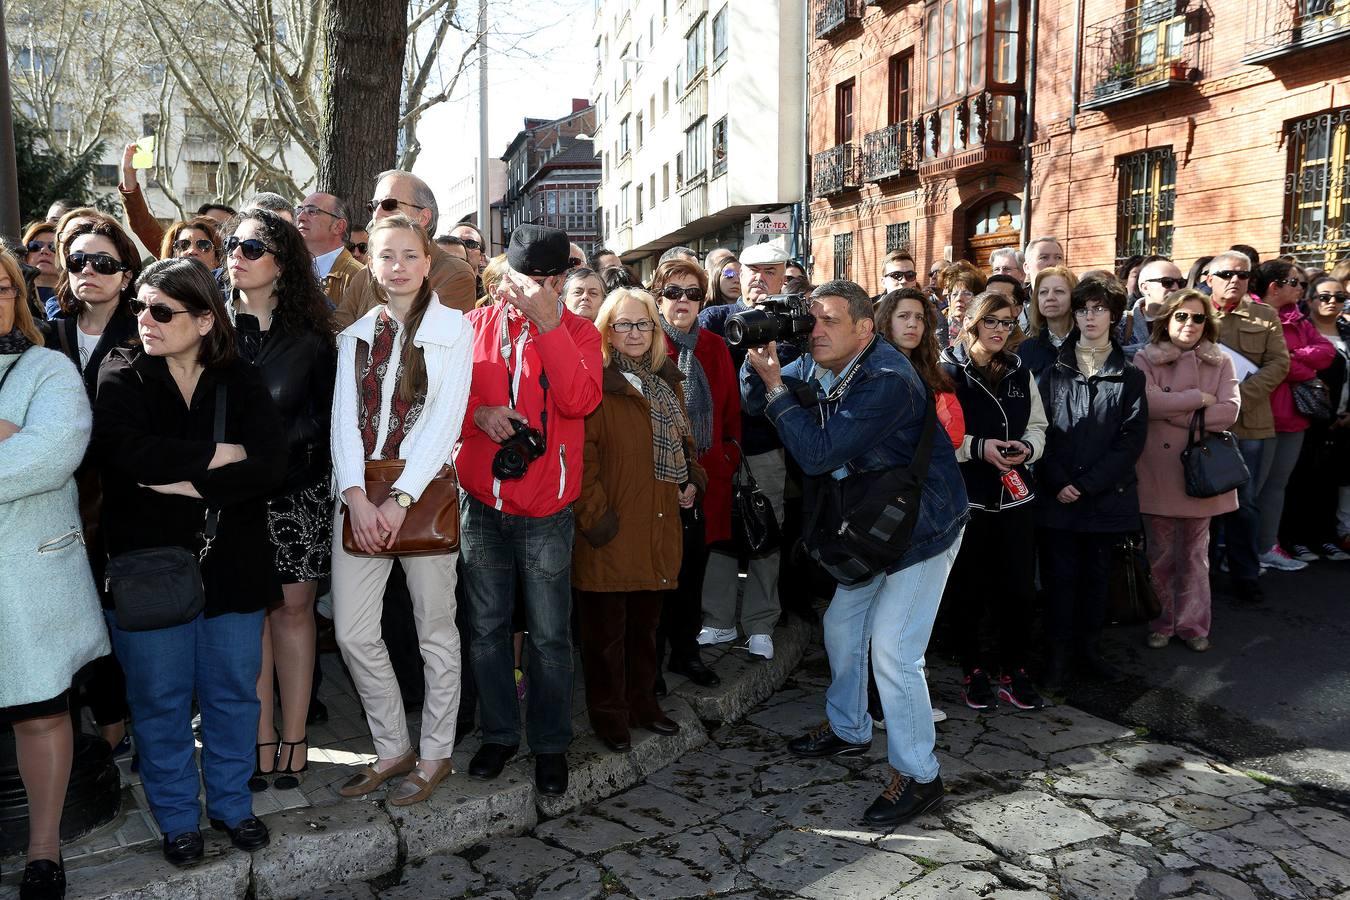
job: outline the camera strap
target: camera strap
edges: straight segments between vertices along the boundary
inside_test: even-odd
[[[519,337],[513,342],[509,335],[509,312],[502,316],[499,340],[499,350],[503,358],[506,369],[509,408],[515,411],[525,360],[525,352],[530,333],[530,321],[526,318]],[[539,380],[543,393],[543,410],[540,415],[540,429],[542,437],[547,438],[547,397],[549,386],[547,375],[541,372]]]

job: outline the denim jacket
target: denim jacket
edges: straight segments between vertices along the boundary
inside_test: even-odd
[[[914,456],[925,419],[928,389],[903,354],[885,341],[873,337],[873,343],[854,364],[859,370],[841,396],[828,398],[813,375],[815,365],[811,356],[804,356],[786,366],[782,379],[791,389],[766,406],[764,383],[746,362],[742,370],[742,401],[747,414],[763,414],[774,424],[785,447],[809,478],[829,478],[842,466],[855,473],[885,470],[908,465]],[[951,444],[938,429],[908,554],[889,571],[895,572],[944,552],[955,541],[969,517],[967,495]],[[814,405],[803,406],[800,397],[804,397]]]

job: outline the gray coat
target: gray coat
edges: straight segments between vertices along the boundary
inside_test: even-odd
[[[86,449],[91,427],[90,405],[79,372],[61,353],[34,347],[22,355],[0,355],[0,375],[20,361],[0,392],[0,418],[20,425],[20,431],[0,443],[0,708],[49,700],[69,688],[74,674],[86,663],[110,652],[107,631],[84,549],[74,473]]]

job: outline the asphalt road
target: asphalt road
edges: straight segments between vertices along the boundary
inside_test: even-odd
[[[1146,626],[1109,627],[1103,641],[1105,655],[1130,675],[1121,685],[1083,684],[1069,691],[1067,703],[1121,723],[1145,727],[1158,739],[1187,741],[1239,767],[1271,773],[1343,802],[1350,802],[1350,562],[1320,562],[1299,573],[1268,572],[1261,580],[1267,600],[1260,606],[1238,606],[1221,592],[1227,578],[1216,578],[1213,606],[1212,649],[1197,654],[1176,640],[1160,651],[1145,646]]]

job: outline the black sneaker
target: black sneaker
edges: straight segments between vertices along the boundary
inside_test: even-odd
[[[1022,710],[1041,709],[1044,705],[1044,700],[1034,686],[1030,677],[1024,669],[1020,668],[1015,670],[1011,676],[1005,675],[1000,678],[1000,686],[998,692],[999,699]]]
[[[254,852],[267,846],[270,842],[270,836],[267,826],[257,817],[251,816],[242,820],[232,828],[227,825],[222,821],[217,819],[210,819],[209,823],[215,829],[227,833],[233,846],[245,852]]]
[[[933,809],[942,803],[946,792],[939,777],[928,783],[921,783],[892,769],[891,781],[879,796],[864,813],[864,821],[870,825],[896,826]]]
[[[988,675],[981,669],[976,668],[964,678],[962,696],[966,705],[972,709],[981,710],[994,708],[997,703]]]
[[[1230,581],[1230,594],[1233,600],[1240,604],[1246,604],[1253,605],[1262,603],[1265,599],[1263,590],[1257,580],[1232,577]]]
[[[803,758],[848,757],[860,756],[869,749],[871,741],[863,743],[854,743],[846,741],[836,735],[827,720],[803,736],[790,740],[787,747],[794,755]]]

